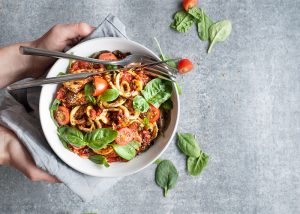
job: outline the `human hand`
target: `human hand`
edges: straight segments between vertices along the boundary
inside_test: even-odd
[[[34,162],[29,153],[22,143],[19,140],[15,134],[6,128],[0,126],[0,165],[8,165],[15,168],[23,173],[28,178],[33,181],[44,181],[54,183],[61,182],[57,178],[51,175],[37,167]]]
[[[77,23],[73,24],[58,24],[54,26],[45,34],[40,38],[36,40],[31,42],[19,43],[12,45],[6,47],[0,48],[0,65],[1,69],[0,76],[0,88],[8,85],[23,78],[32,77],[36,78],[44,74],[44,73],[55,60],[55,59],[47,57],[31,56],[27,56],[19,54],[19,48],[21,45],[52,50],[55,51],[63,51],[64,48],[69,45],[73,45],[79,42],[83,38],[90,34],[95,28],[85,23]]]

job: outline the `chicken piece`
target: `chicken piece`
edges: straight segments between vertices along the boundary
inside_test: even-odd
[[[65,88],[66,88],[70,91],[75,92],[73,93],[77,93],[84,88],[85,84],[86,84],[90,81],[91,81],[92,78],[85,78],[87,79],[79,80],[75,80],[67,82],[64,82],[63,84]]]
[[[83,105],[87,103],[85,99],[85,95],[83,91],[81,91],[77,93],[73,93],[72,91],[68,91],[66,94],[66,102],[68,105],[69,106],[74,106]]]

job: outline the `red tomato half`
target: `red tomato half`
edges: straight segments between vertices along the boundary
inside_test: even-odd
[[[184,74],[192,70],[193,68],[193,63],[188,59],[183,59],[178,62],[178,67],[177,67],[180,74]]]
[[[127,144],[132,141],[135,136],[135,132],[131,129],[126,127],[124,128],[122,128],[118,130],[118,135],[116,139],[115,140],[116,143],[123,146]]]
[[[152,123],[158,120],[160,116],[160,110],[154,106],[150,104],[150,107],[147,113],[147,118],[148,118],[150,123]]]
[[[95,76],[94,79],[94,84],[95,90],[93,94],[93,96],[98,96],[100,95],[108,88],[108,84],[106,80],[100,77]]]
[[[69,109],[64,106],[59,106],[57,110],[55,112],[55,118],[59,125],[67,125],[70,121],[70,113]]]
[[[192,7],[193,7],[197,6],[198,2],[197,0],[183,0],[183,2],[182,2],[184,10],[187,11]]]
[[[118,59],[113,53],[109,52],[105,52],[105,53],[100,54],[98,58],[101,60],[113,61]]]

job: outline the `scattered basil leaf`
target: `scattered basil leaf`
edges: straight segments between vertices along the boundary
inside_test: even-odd
[[[198,22],[200,22],[202,18],[202,16],[201,9],[197,7],[191,7],[188,11],[189,14],[193,16],[196,20]]]
[[[86,142],[88,142],[88,146],[93,149],[98,150],[103,148],[108,144],[115,140],[119,133],[111,128],[100,128],[86,134],[85,139]]]
[[[149,105],[145,99],[141,96],[136,96],[133,100],[133,107],[135,110],[143,113],[148,111],[149,107]]]
[[[177,89],[179,95],[183,94],[182,93],[182,89],[179,85],[178,82],[175,82],[175,85]]]
[[[212,24],[213,26],[213,21],[206,15],[203,9],[201,9],[201,19],[197,24],[198,35],[201,40],[203,41],[207,41],[209,38],[209,29]]]
[[[58,134],[61,139],[65,142],[74,146],[79,147],[85,146],[87,144],[84,138],[84,137],[83,133],[79,130],[75,128],[70,127],[65,125],[58,128]]]
[[[200,151],[201,151],[199,146],[198,143],[197,143],[194,135],[190,133],[180,133],[178,132],[177,134],[178,138],[178,142],[177,144],[180,150],[186,155],[190,157],[197,157],[200,155]]]
[[[103,166],[108,167],[110,166],[109,163],[108,163],[106,158],[101,155],[92,155],[94,156],[89,156],[89,160],[95,163],[101,165],[105,165]]]
[[[69,150],[71,149],[68,147],[68,143],[65,141],[58,135],[59,138],[61,142],[64,147],[65,148]]]
[[[59,126],[57,122],[54,117],[54,113],[58,108],[61,102],[59,101],[61,100],[55,99],[50,107],[50,115],[56,126]]]
[[[209,157],[208,155],[201,151],[199,156],[197,157],[188,157],[187,162],[187,168],[190,175],[197,176],[199,175],[207,164]]]
[[[113,101],[117,99],[119,95],[119,91],[116,89],[108,89],[100,96],[100,100],[102,101],[109,102]]]
[[[159,106],[171,97],[172,91],[172,83],[169,81],[163,80],[159,78],[156,78],[147,83],[147,84],[145,87],[141,92],[144,97],[146,100],[148,102],[155,106],[157,108],[159,108]]]
[[[212,49],[213,46],[218,42],[222,42],[226,40],[229,36],[231,32],[232,28],[232,25],[230,21],[228,20],[225,20],[218,22],[210,26],[209,31],[209,38],[210,44],[208,49],[208,53],[210,53]]]
[[[141,144],[137,141],[132,141],[127,144],[123,146],[116,144],[112,144],[112,146],[116,153],[123,158],[127,160],[129,160],[133,159],[136,155],[136,150],[138,150]]]
[[[85,96],[86,101],[91,102],[95,105],[96,104],[96,100],[95,97],[92,96],[94,89],[93,83],[91,82],[89,83],[87,83],[84,88]]]
[[[158,185],[163,188],[165,198],[167,195],[169,190],[173,188],[176,184],[178,179],[178,173],[176,168],[170,160],[162,160],[158,165],[156,169],[155,176],[155,180],[157,184]]]
[[[160,59],[163,61],[171,59],[171,58],[163,54],[161,47],[156,37],[154,37],[154,41],[155,40],[157,45],[160,52]],[[169,61],[167,62],[166,63],[166,64],[173,68],[177,68],[177,62],[175,61]]]
[[[168,100],[164,102],[161,106],[161,108],[165,110],[166,111],[168,111],[172,109],[173,107],[173,103],[171,99],[168,99]]]
[[[193,24],[195,20],[192,15],[182,10],[180,11],[178,11],[174,16],[174,20],[172,24],[171,23],[171,28],[172,28],[178,31],[179,32],[186,32],[190,29]]]

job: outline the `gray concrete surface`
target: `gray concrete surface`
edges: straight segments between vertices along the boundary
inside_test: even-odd
[[[110,12],[118,16],[126,25],[129,37],[152,49],[158,51],[152,37],[157,37],[166,53],[172,56],[182,56],[190,58],[198,67],[191,73],[179,78],[179,82],[183,89],[179,131],[192,132],[197,135],[200,145],[210,156],[209,164],[200,177],[189,177],[185,170],[185,158],[181,155],[173,142],[163,156],[173,161],[179,170],[180,176],[177,187],[170,192],[169,198],[163,198],[161,189],[156,186],[154,180],[154,165],[135,175],[125,178],[102,197],[90,203],[85,203],[62,184],[31,183],[16,170],[6,167],[0,167],[0,213],[82,213],[86,212],[109,213],[276,213],[300,213],[300,52],[300,0],[249,0],[235,1],[207,0],[200,3],[214,20],[227,18],[233,21],[233,31],[228,41],[216,46],[212,54],[206,55],[207,43],[200,41],[197,37],[195,28],[185,34],[179,34],[169,28],[173,13],[179,9],[179,1],[169,0],[144,0],[76,1],[42,0],[36,1],[0,0],[0,45],[37,38],[55,23],[84,21],[96,25]]]

